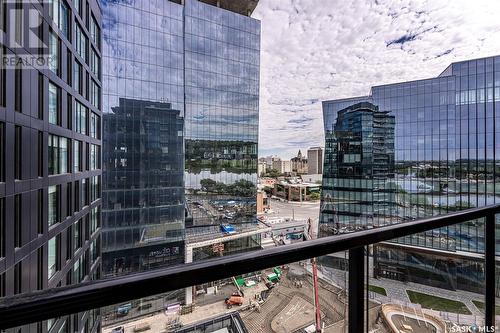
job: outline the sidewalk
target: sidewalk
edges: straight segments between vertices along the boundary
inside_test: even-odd
[[[386,290],[387,296],[381,295],[374,292],[369,292],[370,299],[383,303],[394,303],[416,308],[420,309],[420,305],[416,304],[410,302],[406,290],[410,290],[435,296],[449,299],[459,301],[465,304],[468,309],[472,314],[470,315],[465,315],[441,311],[432,311],[444,319],[457,323],[464,324],[480,324],[484,319],[484,314],[471,301],[476,300],[483,301],[484,295],[463,291],[453,291],[415,283],[404,283],[399,281],[382,278],[378,279],[371,278],[369,281],[370,285],[381,287]],[[345,289],[348,276],[347,272],[322,266],[318,266],[318,276],[327,281],[340,288]]]

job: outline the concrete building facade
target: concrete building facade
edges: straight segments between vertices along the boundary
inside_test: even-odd
[[[77,3],[73,1],[55,0],[51,1],[2,1],[2,29],[4,33],[0,47],[2,65],[0,69],[0,298],[99,279],[101,270],[100,250],[101,168],[101,11],[95,0]],[[99,310],[95,310],[16,328],[13,332],[83,331],[92,332],[99,330]],[[29,62],[31,58],[42,59],[42,62]]]
[[[323,148],[319,147],[313,147],[308,149],[307,153],[308,167],[308,174],[322,174],[323,172]]]

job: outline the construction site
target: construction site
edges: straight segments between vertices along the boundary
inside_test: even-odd
[[[231,283],[214,286],[215,291],[210,295],[201,295],[197,297],[193,305],[188,309],[181,307],[170,309],[146,317],[142,317],[120,324],[123,332],[130,333],[139,331],[160,332],[220,332],[240,332],[277,333],[300,332],[315,332],[319,329],[324,332],[341,332],[345,330],[346,302],[345,291],[335,287],[319,278],[315,293],[311,262],[301,262],[281,267],[277,267],[256,273],[245,278],[234,279]],[[110,326],[102,328],[104,333],[112,332],[117,326]],[[370,308],[377,311],[380,306],[373,303]]]

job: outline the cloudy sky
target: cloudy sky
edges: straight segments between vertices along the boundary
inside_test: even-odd
[[[260,124],[259,156],[274,154],[287,158],[294,156],[299,148],[304,149],[311,146],[324,144],[321,101],[367,94],[372,85],[397,82],[436,76],[452,62],[469,59],[500,54],[500,0],[294,0],[261,0],[252,16],[262,21]]]

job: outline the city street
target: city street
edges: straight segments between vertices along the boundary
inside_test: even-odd
[[[269,203],[271,210],[269,213],[263,214],[270,219],[276,218],[295,220],[301,221],[306,220],[310,218],[312,221],[312,231],[313,235],[317,235],[319,216],[320,201],[308,202],[290,202],[282,201],[275,199],[269,199]]]
[[[308,202],[286,202],[274,199],[270,199],[269,201],[271,212],[265,215],[271,218],[285,218],[297,220],[306,220],[310,218],[314,220],[319,220],[319,213],[320,201]]]

